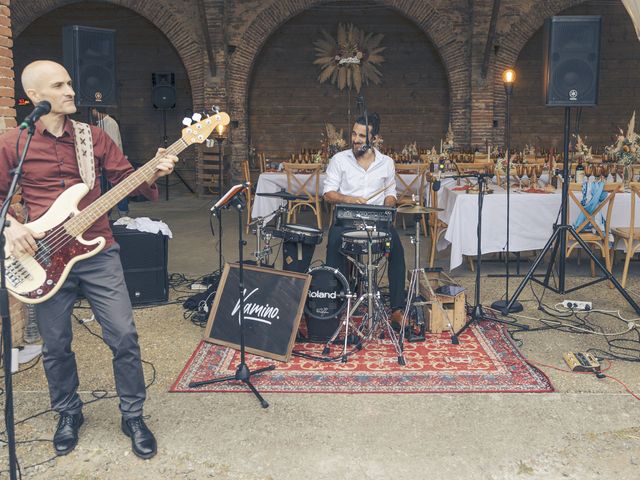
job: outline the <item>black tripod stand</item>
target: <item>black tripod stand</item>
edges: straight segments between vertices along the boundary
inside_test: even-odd
[[[243,264],[243,248],[246,243],[243,239],[243,211],[246,204],[240,192],[227,203],[227,208],[230,204],[236,208],[238,215],[238,230],[239,240],[238,244],[239,260],[239,300],[240,304],[239,313],[240,343],[240,361],[234,375],[213,379],[195,382],[191,382],[188,386],[193,387],[229,381],[242,381],[250,389],[260,402],[262,408],[266,408],[270,405],[264,399],[251,382],[250,377],[261,373],[275,369],[275,365],[271,365],[251,372],[245,361],[244,313],[244,291]]]
[[[503,312],[505,315],[517,299],[528,282],[532,280],[546,288],[560,294],[568,293],[606,280],[610,281],[635,311],[640,314],[640,308],[601,261],[597,258],[572,225],[568,224],[568,206],[569,170],[568,157],[569,153],[570,107],[565,107],[564,144],[563,178],[561,208],[561,223],[553,226],[554,232],[534,262]],[[597,279],[569,289],[565,289],[567,232],[572,236],[590,258],[605,275]],[[546,253],[553,247],[547,270],[543,282],[533,276],[537,268],[542,261]],[[557,288],[550,286],[549,282],[553,268],[557,260],[558,270],[558,284]]]
[[[163,120],[163,147],[167,148],[168,143],[167,130],[167,124],[166,115],[167,109],[163,108],[162,110]],[[195,195],[195,192],[180,174],[176,168],[174,168],[173,172],[191,193]],[[168,202],[169,198],[169,177],[167,174],[165,177],[165,198]]]
[[[480,301],[481,269],[482,239],[481,235],[482,229],[482,212],[485,188],[485,184],[488,178],[493,176],[493,174],[481,173],[475,174],[459,175],[454,178],[468,178],[472,177],[477,179],[478,195],[477,245],[476,256],[476,275],[474,305],[470,315],[464,326],[457,332],[452,335],[451,340],[453,344],[459,344],[459,335],[473,323],[482,320],[488,320],[513,326],[526,330],[529,326],[509,321],[502,320],[492,316],[486,315]]]

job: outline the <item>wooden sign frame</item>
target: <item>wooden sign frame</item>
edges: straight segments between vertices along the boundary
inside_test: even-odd
[[[311,279],[309,274],[244,265],[243,270],[244,296],[244,331],[246,352],[285,362],[289,361],[304,308]],[[226,263],[223,272],[204,333],[204,341],[240,350],[239,307],[240,303],[238,285],[239,265]],[[247,311],[254,312],[254,316],[247,315]]]

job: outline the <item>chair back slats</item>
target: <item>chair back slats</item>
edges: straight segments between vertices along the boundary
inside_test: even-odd
[[[320,207],[320,175],[324,165],[314,163],[308,164],[288,163],[284,163],[283,168],[287,176],[287,191],[295,195],[306,196],[306,200],[295,200],[289,202],[289,209],[288,218],[296,218],[296,212],[304,206],[310,207],[314,212],[316,217],[318,228],[322,230],[322,213]]]

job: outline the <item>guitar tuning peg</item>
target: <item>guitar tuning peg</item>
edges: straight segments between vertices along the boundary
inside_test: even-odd
[[[187,117],[186,117],[182,119],[182,124],[186,126],[190,126],[192,122],[191,118]]]
[[[218,114],[220,111],[220,107],[216,105],[213,105],[211,109],[214,114]]]
[[[202,119],[202,115],[199,113],[194,113],[191,118],[196,122],[198,122]]]

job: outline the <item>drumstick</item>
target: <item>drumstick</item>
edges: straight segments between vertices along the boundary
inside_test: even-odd
[[[390,186],[388,185],[386,185],[377,191],[367,198],[365,199],[368,201],[372,199],[377,196],[384,191]]]

